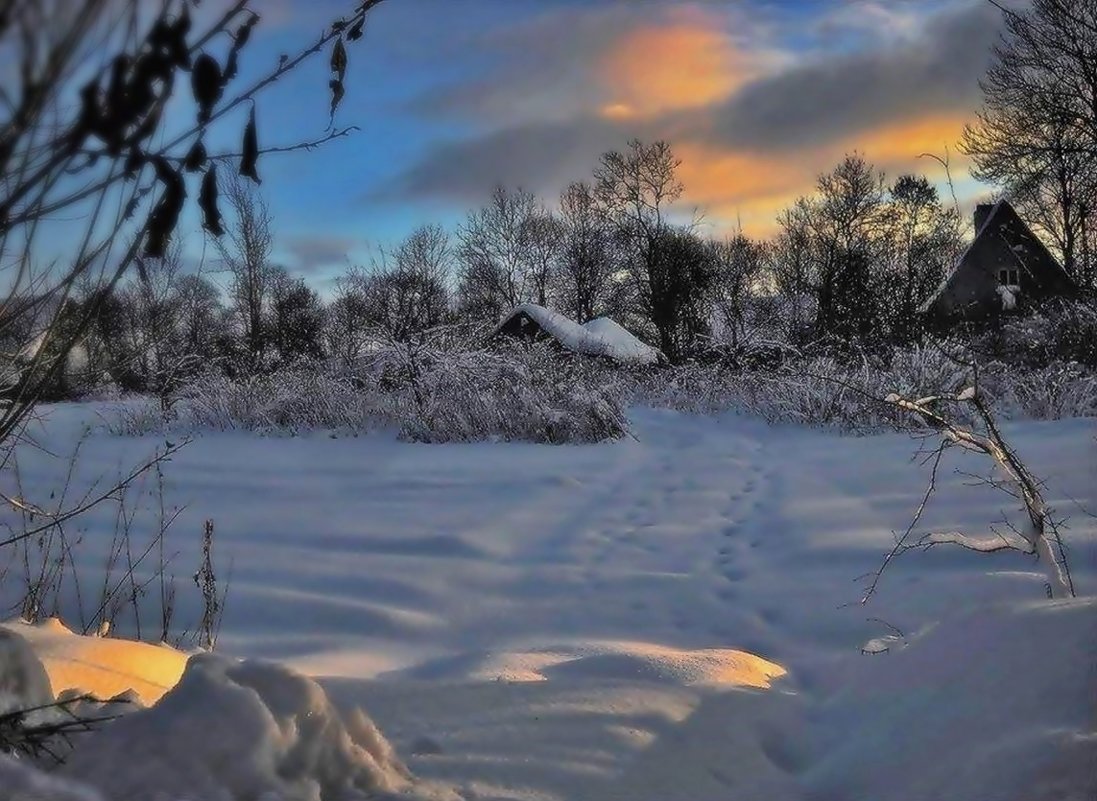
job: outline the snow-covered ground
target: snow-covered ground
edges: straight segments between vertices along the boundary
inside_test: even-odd
[[[604,799],[718,801],[730,799],[1092,799],[1097,791],[1097,523],[1082,510],[1097,507],[1097,422],[1082,420],[1011,425],[1006,432],[1048,487],[1048,499],[1073,522],[1068,537],[1079,601],[1048,603],[1040,566],[1021,554],[978,555],[943,549],[906,555],[890,569],[872,602],[859,606],[860,589],[921,500],[929,470],[911,458],[919,443],[904,435],[846,438],[729,416],[716,419],[636,409],[636,438],[612,444],[558,447],[519,444],[409,445],[388,437],[262,437],[238,432],[201,435],[166,466],[167,499],[188,506],[173,526],[170,549],[179,551],[179,618],[194,619],[189,574],[197,567],[203,519],[213,519],[222,577],[231,557],[232,577],[219,649],[226,654],[275,660],[318,679],[339,708],[364,707],[415,774],[447,784],[469,799]],[[923,525],[983,532],[1010,510],[1010,499],[950,470],[986,471],[976,458],[952,453]],[[54,406],[19,464],[24,487],[54,487],[68,464],[47,454],[69,452],[91,407]],[[77,481],[117,473],[151,453],[157,439],[122,439],[98,432],[82,446]],[[114,524],[113,511],[88,516],[79,557],[92,575]],[[898,629],[905,635],[883,654],[862,655],[861,647]]]

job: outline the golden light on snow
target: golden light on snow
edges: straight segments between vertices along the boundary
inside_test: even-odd
[[[612,679],[651,681],[676,686],[709,686],[767,688],[787,672],[784,667],[751,653],[733,649],[684,650],[646,642],[612,640],[608,641],[586,641],[531,651],[493,651],[470,669],[468,677],[479,681],[541,682],[579,678]]]
[[[18,620],[2,624],[28,641],[45,667],[54,693],[75,689],[105,700],[129,690],[135,691],[144,705],[152,705],[177,683],[184,669],[189,655],[165,645],[154,645],[121,639],[77,635],[55,618],[35,626]]]

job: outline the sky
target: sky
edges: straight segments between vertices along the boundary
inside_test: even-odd
[[[335,124],[359,126],[353,134],[306,153],[262,157],[263,191],[274,216],[278,259],[318,285],[368,256],[370,246],[393,243],[424,222],[453,227],[498,184],[530,188],[551,204],[568,182],[588,177],[602,152],[623,147],[632,138],[669,140],[682,161],[683,211],[701,213],[704,226],[715,236],[739,230],[758,237],[773,233],[775,217],[848,152],[857,151],[892,177],[913,170],[943,183],[941,166],[921,153],[950,154],[957,193],[964,204],[993,190],[971,180],[956,141],[980,103],[979,85],[1000,28],[1000,13],[984,0],[388,0],[371,14],[365,37],[349,50],[347,91]],[[261,145],[275,146],[322,136],[328,123],[327,58],[320,58],[290,76],[258,102]],[[261,0],[263,19],[242,63],[242,75],[262,69],[310,40],[352,0]]]

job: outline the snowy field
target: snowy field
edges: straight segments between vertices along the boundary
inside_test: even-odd
[[[385,435],[269,437],[233,432],[200,435],[165,467],[167,502],[187,506],[171,529],[169,550],[178,551],[179,618],[196,615],[190,576],[198,562],[203,519],[214,520],[220,575],[232,574],[219,652],[277,661],[318,679],[338,708],[364,707],[414,773],[482,801],[734,801],[738,799],[1092,801],[1097,792],[1097,523],[1082,510],[1097,509],[1097,420],[1012,424],[1005,431],[1047,486],[1048,499],[1072,523],[1067,535],[1079,600],[1049,603],[1040,566],[1016,552],[984,556],[950,550],[906,554],[892,566],[868,606],[858,604],[865,582],[921,500],[929,468],[911,459],[920,443],[902,434],[853,438],[726,417],[694,417],[666,411],[634,410],[636,438],[604,445],[554,447],[520,444],[410,445]],[[923,525],[980,533],[1011,511],[1011,500],[952,471],[987,472],[977,458],[950,452]],[[32,431],[43,449],[27,449],[18,463],[25,488],[56,487],[81,428],[106,408],[60,404]],[[82,446],[75,483],[116,475],[151,454],[156,438],[117,438],[99,430]],[[106,509],[85,520],[80,560],[92,576],[115,520]],[[901,630],[886,653],[863,655],[863,645]],[[110,791],[101,769],[71,770]]]

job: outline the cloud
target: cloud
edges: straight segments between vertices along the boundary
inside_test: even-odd
[[[658,23],[638,26],[619,37],[597,58],[591,79],[605,99],[599,110],[602,115],[616,119],[649,116],[679,109],[703,107],[725,99],[744,84],[761,74],[776,61],[776,55],[738,43],[722,26],[724,19],[705,9],[694,7],[676,8]]]
[[[924,174],[932,180],[945,180],[944,170],[937,161],[923,157],[927,152],[943,157],[945,148],[958,139],[966,119],[963,115],[941,115],[886,123],[877,128],[859,131],[853,138],[827,141],[789,153],[746,154],[713,146],[686,145],[677,149],[683,163],[679,173],[687,188],[686,200],[705,209],[712,228],[718,233],[742,227],[756,235],[765,235],[775,230],[777,214],[814,186],[819,174],[837,164],[845,153],[856,151],[892,178],[905,173]],[[953,175],[963,174],[967,163],[951,150]]]
[[[949,111],[971,111],[980,98],[978,83],[989,62],[990,49],[997,36],[997,12],[990,5],[967,5],[932,16],[918,33],[903,44],[840,55],[817,56],[771,76],[752,82],[722,106],[707,111],[712,123],[707,137],[728,147],[769,151],[809,146],[820,141],[846,138],[858,131],[894,121]]]
[[[593,3],[582,8],[560,4],[536,16],[500,29],[489,29],[465,42],[465,49],[475,53],[481,64],[476,76],[431,89],[411,103],[411,109],[430,118],[454,118],[493,128],[514,124],[559,121],[606,108],[610,116],[630,116],[701,104],[724,96],[767,61],[753,43],[763,41],[756,24],[733,7],[711,1],[655,5],[651,3]]]
[[[354,239],[340,237],[298,236],[286,239],[282,246],[290,266],[295,272],[303,274],[315,274],[329,267],[345,265],[349,254],[362,245]]]
[[[472,136],[436,145],[386,189],[385,199],[480,202],[494,184],[521,185],[550,197],[571,180],[588,176],[601,152],[622,146],[631,138],[670,140],[682,158],[686,205],[702,205],[724,224],[739,218],[756,231],[799,194],[810,191],[818,174],[831,167],[847,151],[858,150],[885,169],[934,173],[933,164],[916,156],[954,142],[980,100],[979,85],[999,30],[999,15],[989,4],[962,2],[909,4],[901,15],[890,6],[870,1],[872,12],[846,19],[833,15],[803,23],[801,33],[857,27],[859,37],[832,47],[821,41],[782,47],[762,25],[758,40],[748,45],[715,10],[719,4],[694,5],[643,20],[590,14],[573,19],[579,50],[537,37],[559,29],[563,11],[531,23],[517,39],[528,43],[547,83],[542,93],[530,74],[500,72],[453,93],[451,102],[472,118],[508,106]],[[567,94],[573,70],[587,76],[582,93]],[[558,73],[548,69],[553,57],[562,65]]]

